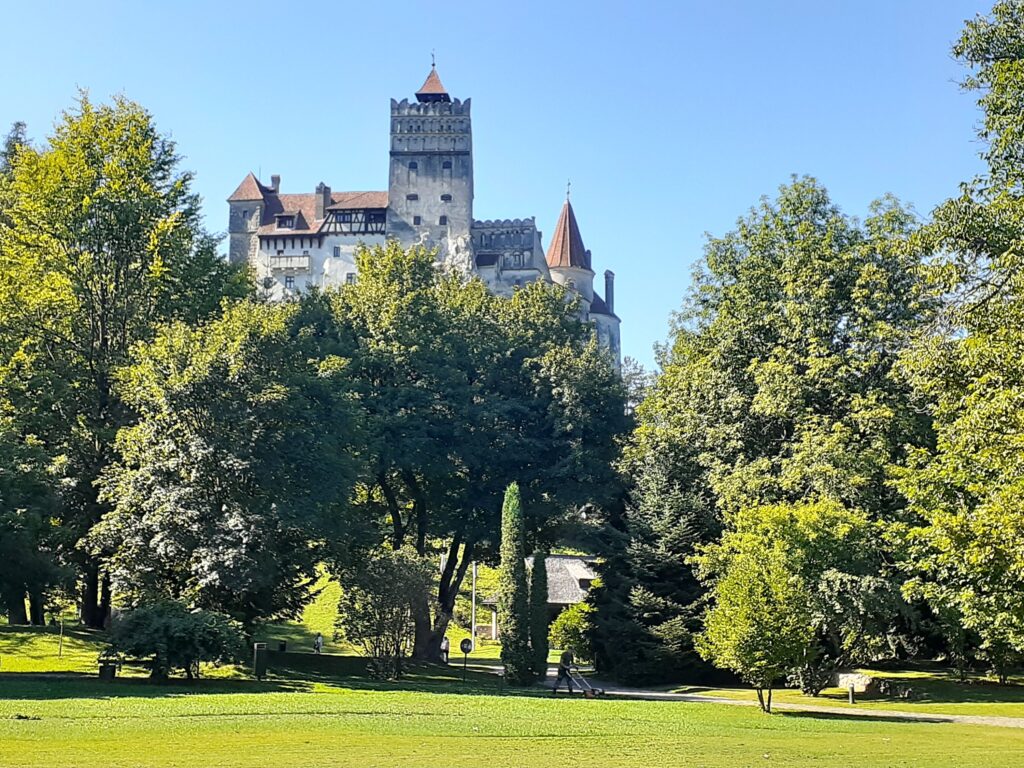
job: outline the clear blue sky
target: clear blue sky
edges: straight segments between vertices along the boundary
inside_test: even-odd
[[[39,141],[82,86],[97,100],[120,92],[143,104],[176,140],[187,167],[196,172],[209,228],[226,229],[226,198],[249,170],[282,174],[284,191],[311,191],[321,179],[337,190],[387,188],[389,97],[410,97],[429,71],[430,51],[436,49],[439,73],[452,96],[473,98],[477,219],[536,216],[547,243],[571,177],[574,206],[598,275],[610,267],[617,275],[616,310],[623,319],[623,351],[650,365],[652,343],[666,339],[669,314],[679,306],[707,233],[722,234],[763,194],[770,194],[793,173],[816,175],[846,212],[862,216],[871,199],[890,191],[925,214],[979,170],[974,99],[956,86],[964,73],[948,52],[964,21],[992,3],[945,0],[601,2],[276,2],[118,2],[95,0],[33,5],[42,26],[31,34],[7,34],[0,55],[0,130],[20,118]]]

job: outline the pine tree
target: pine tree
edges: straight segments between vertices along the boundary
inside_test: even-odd
[[[529,639],[530,629],[530,612],[525,557],[524,525],[518,483],[511,483],[506,490],[502,512],[502,535],[500,551],[499,590],[499,631],[502,644],[501,658],[505,671],[505,678],[510,684],[524,686],[531,684],[534,680]]]
[[[546,553],[541,550],[535,550],[533,558],[533,566],[531,571],[530,588],[530,644],[533,661],[533,672],[540,680],[546,676],[548,651],[548,617],[547,604],[548,586],[546,568]]]

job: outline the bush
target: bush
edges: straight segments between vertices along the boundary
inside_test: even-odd
[[[406,547],[399,550],[384,550],[372,555],[342,577],[342,594],[338,607],[339,614],[336,625],[349,641],[360,645],[371,659],[367,669],[371,676],[384,679],[394,679],[401,676],[403,662],[414,635],[413,606],[428,594],[432,572],[429,565],[420,558],[413,549]]]
[[[579,661],[591,661],[593,657],[593,652],[588,634],[590,621],[589,614],[594,610],[589,604],[580,602],[567,608],[560,613],[552,623],[549,632],[550,647],[570,650]]]
[[[213,611],[191,610],[180,601],[162,601],[137,608],[113,622],[110,652],[114,654],[145,660],[154,680],[164,680],[175,670],[183,670],[188,680],[199,676],[199,663],[206,662],[217,664],[237,662],[244,657],[246,645],[241,625],[227,616]]]
[[[505,680],[512,685],[526,686],[534,682],[533,659],[530,646],[530,616],[529,591],[525,562],[524,523],[518,484],[512,483],[507,487],[502,510],[498,610],[499,634],[502,642],[501,659],[505,672]]]

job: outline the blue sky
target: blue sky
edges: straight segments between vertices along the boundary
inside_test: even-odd
[[[871,200],[890,191],[925,214],[979,170],[975,100],[956,86],[964,72],[948,52],[964,21],[992,5],[964,0],[618,2],[261,2],[40,2],[31,11],[45,22],[45,35],[7,35],[0,56],[0,130],[19,118],[41,140],[81,86],[98,100],[120,92],[148,107],[195,173],[210,229],[226,228],[226,198],[249,170],[281,174],[284,191],[311,191],[321,179],[337,190],[387,188],[389,97],[411,97],[429,71],[431,49],[436,51],[439,73],[452,96],[473,98],[476,218],[536,217],[547,243],[571,177],[573,203],[596,270],[614,269],[624,352],[650,365],[653,344],[666,338],[669,314],[679,306],[707,233],[724,234],[751,205],[796,173],[819,177],[846,212],[862,216]]]

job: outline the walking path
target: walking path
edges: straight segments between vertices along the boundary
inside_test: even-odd
[[[773,703],[772,710],[799,712],[839,716],[940,723],[954,723],[1015,728],[1024,728],[1024,717],[1016,717],[912,712],[901,710],[874,709],[781,702]],[[595,688],[602,689],[607,696],[636,699],[718,704],[753,707],[759,706],[756,701],[693,694],[656,691],[640,688],[625,687],[590,679]],[[550,668],[547,680],[540,684],[550,689],[557,670]]]

